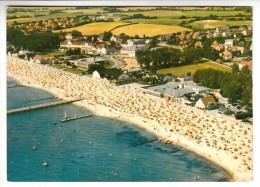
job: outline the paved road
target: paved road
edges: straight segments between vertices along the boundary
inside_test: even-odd
[[[113,62],[114,62],[114,65],[110,68],[114,68],[121,69],[126,66],[120,61],[115,59],[114,59],[112,55],[105,55],[104,58]]]

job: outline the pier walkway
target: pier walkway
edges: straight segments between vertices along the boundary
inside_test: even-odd
[[[90,114],[91,115],[86,115],[73,117],[69,117],[65,119],[61,120],[61,122],[65,122],[69,121],[74,120],[85,118],[94,117],[94,115]]]
[[[64,101],[65,100],[48,103],[40,104],[39,105],[31,106],[15,109],[9,110],[7,111],[7,115],[18,113],[25,112],[27,111],[39,109],[46,108],[59,105],[67,104],[82,100],[84,99],[72,99],[74,100],[70,100]]]

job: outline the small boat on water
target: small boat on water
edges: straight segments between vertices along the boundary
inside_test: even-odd
[[[44,168],[45,167],[49,166],[48,165],[48,164],[45,160],[43,163]]]
[[[32,150],[36,150],[37,148],[34,144],[32,147]]]

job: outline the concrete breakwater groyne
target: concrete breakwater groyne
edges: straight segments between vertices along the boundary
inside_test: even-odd
[[[72,103],[77,101],[81,101],[83,99],[72,99],[74,100],[62,101],[58,101],[49,103],[41,104],[38,105],[25,107],[16,109],[8,110],[7,113],[8,115],[24,112],[32,110],[43,109],[41,108],[46,108],[59,105],[67,104]]]

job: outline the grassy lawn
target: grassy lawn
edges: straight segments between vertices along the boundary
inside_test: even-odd
[[[209,60],[208,61],[201,63],[176,67],[161,69],[156,72],[158,74],[163,74],[163,75],[167,74],[171,74],[175,76],[186,75],[189,71],[192,74],[194,74],[196,70],[201,69],[205,69],[210,68],[219,70],[224,71],[231,72],[231,68],[225,66],[220,64],[217,64]]]
[[[53,51],[55,52],[46,53],[42,54],[47,56],[51,55],[56,56],[61,56],[67,54],[65,52],[57,51]]]
[[[76,68],[69,68],[64,71],[66,71],[77,74],[81,74],[80,75],[87,70],[84,70]]]
[[[149,36],[154,36],[164,34],[175,33],[184,31],[188,31],[191,30],[183,27],[172,25],[164,25],[150,24],[146,24],[138,23],[140,24],[129,25],[118,28],[117,28],[111,32],[115,35],[120,35],[121,33],[125,33],[126,35],[133,36],[137,35],[140,36],[140,37],[144,35]]]
[[[71,72],[71,73],[80,74],[80,75],[87,70],[77,69],[79,68],[74,68],[66,67],[60,64],[51,64],[50,66],[54,68],[60,69],[64,69],[64,71]]]
[[[114,62],[109,60],[105,60],[109,63],[105,65],[105,68],[110,69],[114,64]]]
[[[193,29],[204,29],[215,28],[222,25],[222,26],[224,25],[235,26],[252,25],[252,21],[234,21],[218,20],[203,20],[199,21],[196,21],[188,24],[186,25],[191,25]]]
[[[70,32],[74,30],[78,30],[79,31],[84,35],[95,35],[104,33],[105,31],[109,31],[117,26],[124,25],[128,23],[120,22],[96,22],[94,23],[86,24],[81,26],[65,29],[54,31],[52,32],[58,32],[62,31],[65,32]]]
[[[62,69],[65,68],[63,65],[57,64],[51,64],[50,66],[58,69]]]

